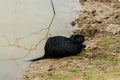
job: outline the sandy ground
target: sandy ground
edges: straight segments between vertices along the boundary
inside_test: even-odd
[[[86,41],[85,43],[87,46],[85,50],[83,50],[81,54],[77,56],[73,56],[59,59],[50,59],[42,60],[32,63],[20,79],[21,80],[120,80],[120,70],[119,72],[120,66],[120,0],[80,0],[80,2],[82,6],[82,11],[80,11],[80,13],[79,18],[72,22],[73,27],[76,25],[78,25],[78,29],[73,31],[73,33],[78,34],[82,34],[86,37]]]

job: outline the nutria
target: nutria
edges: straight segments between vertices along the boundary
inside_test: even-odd
[[[51,58],[60,58],[70,56],[75,55],[80,53],[82,49],[86,47],[87,46],[83,45],[83,43],[85,40],[84,36],[82,35],[72,35],[68,38],[63,36],[56,36],[48,38],[48,40],[47,40],[44,48],[45,52],[44,56],[40,57],[30,60],[28,61],[37,61],[42,59]]]

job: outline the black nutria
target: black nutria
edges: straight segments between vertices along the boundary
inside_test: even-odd
[[[46,43],[44,48],[45,52],[44,56],[40,57],[30,60],[28,61],[37,61],[42,59],[51,58],[60,58],[69,56],[76,55],[80,53],[82,49],[86,47],[87,46],[83,45],[83,43],[85,40],[84,36],[82,35],[72,35],[68,38],[67,38],[63,36],[56,36],[48,38],[47,42]]]

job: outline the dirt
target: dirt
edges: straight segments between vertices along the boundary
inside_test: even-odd
[[[120,80],[120,70],[119,72],[120,66],[120,0],[80,0],[81,6],[82,4],[82,9],[80,12],[79,18],[74,21],[71,22],[71,24],[74,28],[75,25],[78,25],[78,29],[74,30],[73,33],[76,34],[83,34],[86,38],[86,42],[84,43],[88,46],[77,56],[73,56],[59,59],[50,59],[42,60],[32,63],[20,79],[21,80]]]

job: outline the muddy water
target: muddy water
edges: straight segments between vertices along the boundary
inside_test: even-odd
[[[28,66],[29,64],[30,63],[25,61],[34,58],[38,56],[42,56],[44,53],[44,45],[47,37],[58,35],[69,36],[71,35],[71,32],[72,28],[69,23],[74,19],[80,9],[79,2],[79,0],[64,0],[66,1],[58,0],[53,0],[54,5],[56,13],[54,20],[50,28],[48,27],[52,18],[53,14],[53,9],[51,5],[51,1],[49,0],[4,0],[0,0],[0,45],[0,80],[18,80],[18,79]]]

